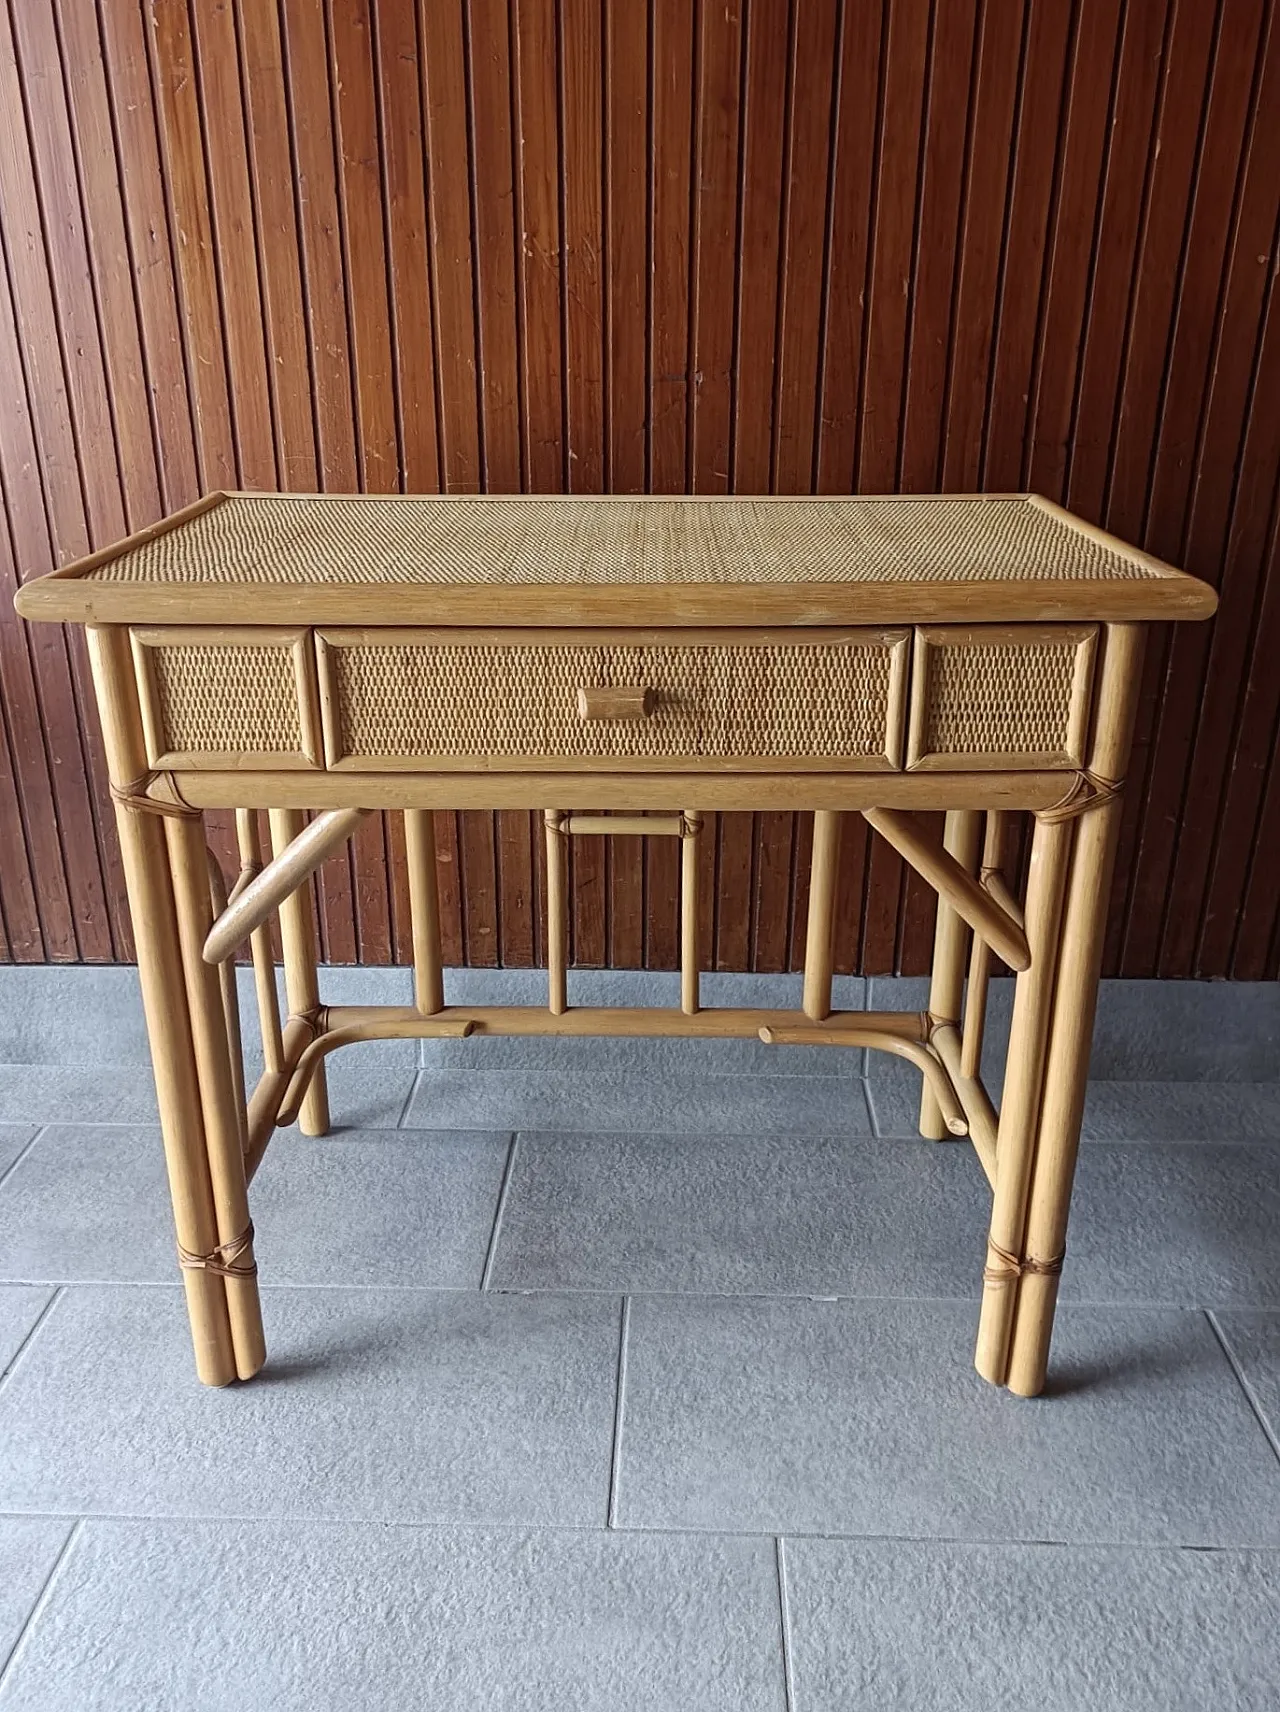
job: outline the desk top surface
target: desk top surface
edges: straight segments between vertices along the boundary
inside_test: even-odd
[[[754,498],[392,496],[213,494],[136,536],[23,587],[15,602],[23,616],[84,622],[447,624],[790,624],[1189,618],[1208,616],[1216,602],[1211,588],[1032,495]]]

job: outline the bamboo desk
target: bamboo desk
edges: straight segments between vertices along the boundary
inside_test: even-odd
[[[343,1044],[376,1038],[517,1034],[697,1035],[892,1050],[922,1070],[921,1133],[968,1136],[993,1190],[976,1364],[985,1379],[1030,1396],[1044,1385],[1086,1077],[1109,880],[1147,621],[1204,618],[1215,609],[1212,590],[1033,496],[810,499],[381,498],[215,494],[131,539],[22,588],[16,603],[24,617],[86,625],[131,905],[197,1371],[206,1384],[251,1378],[265,1359],[247,1189],[275,1127],[298,1118],[308,1135],[328,1128],[324,1055]],[[699,1008],[696,850],[703,812],[755,808],[813,810],[814,836],[801,1012]],[[543,808],[547,843],[548,1007],[444,1006],[431,811],[436,807]],[[680,839],[683,853],[681,1008],[636,1011],[566,1005],[566,839],[634,831]],[[940,895],[929,1007],[923,1014],[831,1013],[832,929],[842,818],[861,812]],[[415,1000],[413,1007],[322,1007],[309,876],[372,810],[404,812],[413,928]],[[1018,971],[1003,1100],[998,1117],[977,1073],[992,954]],[[250,941],[266,1070],[246,1099],[232,957]],[[230,890],[207,852],[201,813],[234,808],[243,867]],[[1015,898],[1003,871],[1007,816],[1021,810],[1035,817],[1025,899]],[[279,1018],[269,918],[278,915],[289,1015]],[[915,815],[946,810],[940,845]],[[259,811],[268,810],[272,859],[264,863]]]

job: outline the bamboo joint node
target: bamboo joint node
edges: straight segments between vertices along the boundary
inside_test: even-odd
[[[1076,772],[1065,795],[1056,803],[1045,809],[1036,812],[1036,819],[1045,824],[1056,824],[1067,821],[1093,809],[1101,806],[1122,794],[1125,781],[1109,779],[1095,772],[1083,770]]]
[[[166,818],[183,819],[200,819],[203,811],[184,801],[171,773],[162,773],[151,770],[122,785],[111,784],[109,788],[112,799],[122,806],[135,811],[155,814]],[[161,783],[169,794],[165,797],[151,795],[152,786]]]
[[[243,1263],[239,1257],[253,1244],[254,1228],[251,1221],[238,1236],[224,1243],[218,1244],[205,1253],[194,1252],[183,1247],[181,1243],[176,1245],[181,1269],[192,1271],[204,1271],[226,1278],[252,1278],[257,1276],[257,1264],[255,1258]]]
[[[1053,1258],[1044,1261],[1031,1256],[1020,1258],[988,1237],[988,1261],[983,1273],[984,1283],[997,1286],[1014,1283],[1022,1277],[1033,1275],[1055,1277],[1061,1273],[1065,1258],[1065,1248]]]

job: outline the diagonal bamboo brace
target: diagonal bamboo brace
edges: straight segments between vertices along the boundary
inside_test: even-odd
[[[1031,960],[1026,933],[1001,904],[946,851],[921,831],[911,815],[894,809],[863,809],[864,818],[922,876],[972,929],[984,938],[1011,969],[1020,972],[1029,969]]]
[[[369,813],[367,809],[340,809],[321,814],[292,839],[285,849],[263,868],[218,917],[204,943],[202,955],[204,962],[217,965],[227,960],[247,938],[301,886],[331,853],[349,840]]]

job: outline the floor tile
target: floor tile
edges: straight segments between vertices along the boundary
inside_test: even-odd
[[[0,1673],[4,1667],[64,1547],[71,1528],[71,1522],[41,1518],[0,1517]]]
[[[1263,1417],[1280,1454],[1280,1313],[1236,1309],[1214,1314],[1215,1319],[1242,1373],[1251,1395]]]
[[[609,1131],[775,1133],[822,1135],[868,1135],[870,1128],[862,1085],[856,1078],[835,1076],[585,1076],[570,1079],[560,1075],[423,1069],[404,1120],[406,1128],[440,1127],[453,1129],[534,1130],[586,1133]]]
[[[1108,980],[1101,983],[1090,1073],[1098,1080],[1263,1081],[1280,1079],[1280,984],[1273,982]]]
[[[972,1370],[975,1307],[947,1302],[819,1302],[635,1297],[630,1306],[617,1514],[619,1526],[1112,1543],[1280,1546],[1280,1468],[1203,1314],[1067,1307],[1059,1315],[1050,1395],[1031,1403],[985,1385]]]
[[[37,1126],[0,1124],[0,1180],[14,1164],[37,1132]]]
[[[0,1010],[0,1064],[67,1065],[82,1067],[113,1065],[149,1066],[150,1060],[137,971],[129,965],[12,965],[0,972],[0,991],[5,995]]]
[[[87,1067],[32,1064],[0,1064],[0,1121],[41,1125],[48,1123],[157,1123],[157,1109],[149,1063],[121,1065],[105,1064]]]
[[[269,1366],[255,1383],[214,1392],[196,1383],[179,1289],[99,1285],[66,1290],[0,1391],[0,1509],[100,1514],[233,1516],[601,1525],[605,1514],[613,1424],[619,1313],[617,1301],[603,1297],[504,1296],[432,1291],[264,1290]]]
[[[783,1545],[791,1664],[797,1712],[838,1712],[865,1706],[888,1712],[988,1712],[990,1708],[1062,1707],[1087,1712],[1261,1712],[1275,1706],[1280,1673],[1280,1556],[1253,1553],[789,1540]]]
[[[1252,1140],[1280,1140],[1280,1082],[1245,1083],[1096,1081],[1090,1084],[1082,1128],[1082,1138],[1118,1141],[1180,1141],[1225,1142]]]
[[[928,1295],[973,1294],[980,1288],[988,1191],[976,1162],[966,1151],[920,1142],[883,1148],[859,1138],[521,1134],[518,1138],[491,1275],[493,1287],[805,1294]]]
[[[1063,1297],[1118,1302],[1140,1301],[1210,1305],[1280,1303],[1280,1174],[1273,1146],[1128,1145],[1096,1143],[1081,1150],[1073,1200],[1063,1284]]]
[[[6,1372],[55,1293],[51,1289],[18,1285],[0,1285],[0,1376]]]
[[[274,1137],[251,1193],[262,1282],[296,1285],[395,1285],[477,1287],[481,1279],[510,1137],[467,1133],[354,1131],[315,1141],[288,1130]],[[0,1188],[0,1277],[44,1281],[173,1281],[176,1275],[167,1183],[157,1128],[49,1127]]]
[[[773,1542],[581,1534],[336,1527],[90,1523],[72,1544],[52,1596],[24,1643],[0,1701],[6,1712],[132,1712],[199,1705],[203,1712],[313,1712],[317,1708],[502,1709],[507,1712],[783,1712],[785,1701]]]

